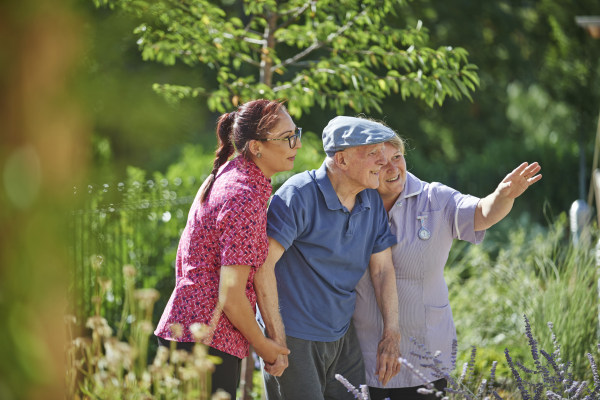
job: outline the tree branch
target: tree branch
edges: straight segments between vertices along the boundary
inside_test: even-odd
[[[271,51],[274,51],[275,45],[275,40],[274,36],[275,32],[278,15],[275,12],[266,17],[267,25],[265,29],[263,38],[264,42],[262,48],[260,67],[260,82],[265,84],[270,88],[272,84],[272,77],[274,69],[272,68],[273,60],[270,54]]]
[[[286,84],[272,88],[273,92],[277,92],[283,90],[288,89],[294,86],[298,83],[303,79],[304,79],[304,74],[298,74],[292,81]],[[335,74],[337,72],[333,69],[324,68],[320,68],[310,72],[313,74],[323,72],[331,74]]]
[[[271,67],[272,71],[286,66],[292,64],[296,62],[300,59],[304,57],[313,51],[318,49],[333,41],[337,37],[341,35],[352,26],[359,17],[364,15],[368,12],[368,8],[357,14],[350,20],[336,31],[329,34],[325,41],[320,42],[316,41],[304,50],[276,65]]]
[[[308,7],[314,4],[316,4],[316,0],[310,0],[301,7],[298,7],[294,9],[292,9],[286,12],[280,13],[279,16],[285,16],[293,13],[294,15],[289,18],[282,24],[276,27],[277,30],[287,28],[293,22],[308,9]]]

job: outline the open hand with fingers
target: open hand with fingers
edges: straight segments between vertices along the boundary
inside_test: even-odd
[[[531,164],[524,162],[516,168],[504,178],[497,188],[499,195],[514,199],[518,197],[522,194],[533,184],[541,179],[542,175],[537,173],[541,170],[541,166],[536,162]]]

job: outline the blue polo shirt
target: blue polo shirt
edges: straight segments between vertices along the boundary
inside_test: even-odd
[[[328,342],[338,340],[347,332],[355,306],[355,287],[367,269],[371,255],[382,251],[397,243],[390,231],[386,212],[376,190],[368,189],[359,193],[353,210],[349,212],[340,202],[327,175],[325,163],[317,170],[307,171],[289,178],[273,197],[269,206],[267,220],[267,233],[284,247],[285,251],[275,268],[281,316],[288,336],[307,340]]]

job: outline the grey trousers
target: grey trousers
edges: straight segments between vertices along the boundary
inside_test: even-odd
[[[288,357],[289,366],[280,377],[272,376],[263,370],[267,400],[350,400],[355,398],[340,382],[335,379],[335,374],[341,374],[352,384],[357,388],[366,382],[363,359],[353,325],[351,324],[345,335],[337,341],[331,342],[323,342],[304,340],[287,336],[287,345],[291,352]]]

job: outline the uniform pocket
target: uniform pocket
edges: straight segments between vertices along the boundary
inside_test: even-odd
[[[426,349],[433,355],[438,351],[442,352],[438,359],[443,360],[444,366],[451,368],[449,364],[451,357],[452,347],[452,343],[456,336],[455,327],[453,322],[451,309],[449,304],[442,306],[426,306],[426,322],[427,328]]]

